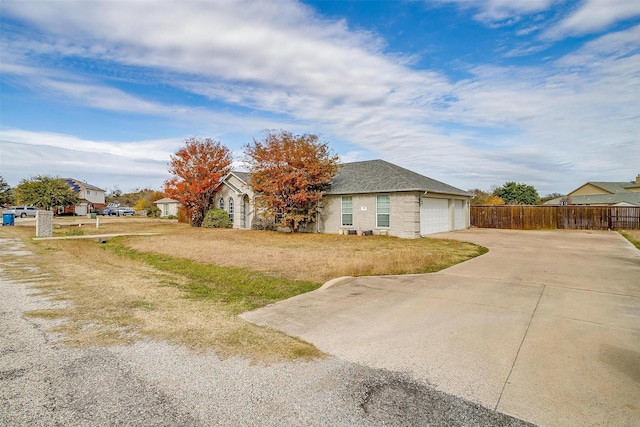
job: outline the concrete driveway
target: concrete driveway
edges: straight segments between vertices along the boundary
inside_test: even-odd
[[[347,360],[373,367],[406,372],[440,390],[539,425],[640,425],[640,252],[616,232],[566,231],[524,231],[473,229],[435,236],[473,242],[490,248],[488,254],[435,274],[358,278],[346,283],[289,299],[241,316],[251,322],[276,328],[315,344],[321,350]]]

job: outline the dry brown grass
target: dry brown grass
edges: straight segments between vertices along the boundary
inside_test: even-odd
[[[127,245],[137,250],[148,251],[185,258],[204,263],[213,263],[224,266],[236,266],[275,274],[294,280],[308,280],[321,283],[336,277],[352,276],[420,273],[436,271],[478,255],[478,249],[476,245],[437,239],[418,239],[412,240],[378,236],[351,236],[316,234],[291,234],[253,230],[201,229],[188,228],[166,234],[141,238],[128,238]]]
[[[72,234],[82,233],[84,235],[109,234],[143,232],[165,232],[170,230],[190,228],[188,225],[180,224],[175,221],[141,217],[108,217],[97,216],[99,227],[96,227],[96,219],[89,219],[85,217],[55,217],[53,235],[57,237]],[[26,227],[33,228],[35,223],[24,223]]]
[[[63,333],[63,343],[73,346],[124,344],[148,337],[190,347],[196,350],[213,350],[221,357],[239,355],[263,362],[322,356],[314,346],[270,329],[258,327],[231,314],[225,305],[189,298],[180,288],[182,277],[159,272],[145,265],[101,250],[99,245],[89,241],[72,240],[58,241],[41,241],[36,245],[27,243],[29,249],[38,256],[26,258],[20,263],[13,262],[9,267],[0,255],[6,274],[15,280],[29,280],[29,274],[24,266],[35,264],[48,274],[47,280],[35,285],[44,294],[55,300],[72,302],[67,308],[33,311],[29,315],[64,320],[52,330]],[[0,229],[0,236],[24,236],[26,228],[16,227],[10,231]],[[40,273],[32,272],[34,278]]]
[[[65,319],[56,329],[64,334],[64,341],[70,345],[105,345],[126,343],[148,337],[188,346],[200,350],[213,349],[220,356],[242,355],[257,361],[272,361],[302,357],[317,357],[322,354],[313,346],[275,331],[252,325],[233,315],[230,307],[221,302],[188,298],[184,289],[187,279],[176,274],[161,272],[143,263],[102,250],[99,244],[85,240],[46,240],[34,244],[28,241],[36,233],[33,224],[0,229],[0,235],[22,237],[37,255],[24,262],[37,265],[51,276],[37,287],[55,300],[71,301],[71,305],[65,308],[30,313],[35,316]],[[54,235],[63,236],[76,229],[82,230],[84,235],[141,232],[161,232],[158,236],[130,237],[125,241],[128,246],[141,251],[152,251],[204,263],[247,268],[294,280],[305,280],[320,283],[337,276],[412,273],[434,271],[478,255],[479,248],[475,245],[436,239],[411,240],[372,236],[368,237],[308,234],[289,234],[244,230],[196,229],[176,222],[142,218],[100,218],[101,228],[95,229],[95,222],[78,226],[79,222],[92,222],[86,219],[58,219],[54,222],[61,224],[77,224],[72,228],[64,226],[56,229]],[[15,265],[6,270],[15,277],[25,277],[25,269]]]

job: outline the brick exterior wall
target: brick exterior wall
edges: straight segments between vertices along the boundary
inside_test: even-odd
[[[420,237],[420,209],[419,198],[422,193],[416,192],[401,193],[359,194],[352,195],[353,213],[353,226],[343,227],[341,223],[342,214],[341,209],[342,196],[334,195],[328,195],[323,198],[322,210],[319,231],[324,233],[337,234],[342,230],[353,229],[372,230],[374,234],[386,234],[392,236],[408,238],[415,238]],[[376,227],[377,208],[376,201],[378,195],[388,195],[390,199],[390,227]]]

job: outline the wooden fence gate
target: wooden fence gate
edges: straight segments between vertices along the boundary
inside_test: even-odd
[[[471,206],[470,213],[471,226],[482,228],[517,229],[525,230],[542,229],[587,229],[591,230],[640,229],[640,207],[592,206],[539,206],[517,205],[481,205],[479,206]]]

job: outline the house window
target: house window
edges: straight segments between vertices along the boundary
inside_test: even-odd
[[[228,207],[229,217],[232,223],[233,223],[234,215],[234,203],[233,198],[230,197],[228,201]]]
[[[219,208],[224,210],[224,200],[225,199],[221,198],[219,200]]]
[[[90,195],[90,190],[87,189],[86,192],[87,195]]]
[[[341,226],[353,226],[353,213],[352,196],[342,196],[342,204],[341,211],[342,215]]]
[[[379,195],[376,200],[377,214],[377,227],[390,227],[390,197],[387,195]]]
[[[163,206],[164,207],[164,211],[163,216],[168,216],[169,214],[169,207],[168,203],[164,203]]]

